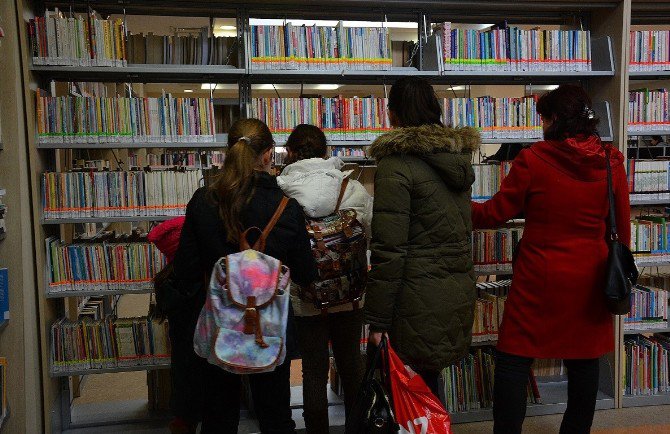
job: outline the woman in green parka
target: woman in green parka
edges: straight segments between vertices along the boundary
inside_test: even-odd
[[[466,355],[470,345],[476,292],[471,247],[471,186],[474,181],[474,172],[471,164],[472,154],[482,142],[477,131],[471,128],[450,128],[442,125],[440,107],[432,86],[425,80],[414,76],[397,80],[390,92],[388,105],[390,120],[394,130],[378,138],[370,149],[371,156],[377,159],[371,250],[372,254],[365,306],[365,320],[370,326],[370,342],[377,345],[383,333],[388,333],[390,344],[408,366],[421,375],[429,387],[437,394],[439,371]]]

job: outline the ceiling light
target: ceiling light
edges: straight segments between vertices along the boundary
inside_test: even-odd
[[[238,85],[236,84],[222,84],[208,83],[205,83],[201,84],[201,89],[204,90],[234,90],[238,89]]]
[[[340,86],[341,85],[335,84],[320,84],[315,86],[315,89],[320,90],[337,90]]]
[[[204,90],[215,90],[217,85],[214,83],[204,83],[202,84],[201,85],[201,89]]]
[[[236,30],[236,26],[232,25],[223,25],[219,27],[219,29],[224,30]]]
[[[186,93],[192,93],[195,91],[192,89],[184,89],[183,91]]]
[[[266,25],[281,26],[286,23],[290,23],[295,26],[312,26],[314,25],[328,27],[334,27],[338,25],[339,21],[323,20],[293,20],[271,19],[250,19],[250,25]],[[377,28],[382,27],[404,29],[418,29],[418,22],[393,22],[371,21],[342,21],[343,27],[368,27]]]

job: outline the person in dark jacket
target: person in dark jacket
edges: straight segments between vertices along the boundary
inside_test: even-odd
[[[520,434],[526,411],[526,389],[533,359],[562,358],[567,369],[568,383],[567,407],[559,433],[589,433],[593,419],[599,382],[599,357],[614,350],[614,325],[604,297],[608,253],[607,220],[609,208],[606,161],[608,152],[612,169],[617,227],[620,242],[630,244],[630,204],[623,154],[609,144],[603,144],[596,132],[597,121],[589,97],[580,86],[563,85],[539,99],[537,109],[542,119],[545,139],[519,154],[498,193],[485,203],[472,203],[473,224],[477,228],[499,227],[522,210],[525,215],[525,229],[514,263],[512,286],[506,302],[497,348],[493,413],[495,434]]]
[[[271,169],[273,140],[270,131],[264,123],[255,119],[244,119],[234,123],[229,132],[229,145],[222,173],[212,186],[198,189],[188,204],[178,250],[173,263],[173,284],[178,292],[169,304],[170,319],[177,312],[181,312],[181,322],[170,326],[178,328],[178,332],[192,341],[198,315],[205,301],[207,283],[215,262],[221,258],[239,251],[239,233],[250,227],[265,228],[284,196],[275,179],[267,172]],[[198,364],[192,368],[201,372],[192,378],[201,394],[194,398],[202,414],[201,433],[237,433],[239,420],[241,376],[229,373],[196,356]],[[273,372],[249,375],[253,402],[262,433],[295,433],[295,427],[290,406],[290,361],[297,349],[291,309],[287,334],[287,360]],[[280,260],[289,267],[292,280],[299,285],[309,285],[317,276],[316,266],[312,255],[303,212],[297,201],[290,200],[284,212],[267,239],[265,253]]]
[[[442,125],[440,105],[430,84],[422,78],[409,77],[398,80],[389,93],[390,120],[395,130],[380,137],[373,143],[370,153],[379,162],[375,178],[375,197],[372,222],[371,263],[364,314],[371,331],[370,342],[377,345],[383,332],[388,332],[390,344],[406,364],[423,377],[429,387],[437,393],[439,371],[466,355],[470,344],[476,295],[471,246],[471,232],[470,199],[474,173],[471,163],[472,154],[482,142],[478,132],[471,128],[447,128]]]

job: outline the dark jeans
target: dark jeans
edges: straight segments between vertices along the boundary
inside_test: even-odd
[[[344,392],[345,414],[349,412],[356,399],[363,378],[362,362],[360,350],[360,341],[362,329],[362,309],[353,311],[295,318],[302,357],[304,417],[307,433],[324,434],[329,432],[327,389],[329,362],[328,342],[331,342],[333,353]]]
[[[204,359],[200,359],[204,381],[201,385],[203,397],[202,419],[201,434],[236,434],[238,430],[240,411],[241,384],[242,376],[229,373],[218,367],[210,364]],[[249,375],[249,379],[254,408],[259,424],[262,434],[295,434],[295,427],[290,406],[290,359],[286,358],[285,362],[273,372]]]
[[[533,358],[517,356],[498,351],[496,357],[496,361],[494,377],[494,402],[493,413],[495,434],[520,434],[525,416],[527,399],[527,385]],[[560,434],[589,434],[594,415],[599,379],[599,359],[567,359],[563,361],[567,369],[568,377],[568,398],[567,407],[560,429]]]

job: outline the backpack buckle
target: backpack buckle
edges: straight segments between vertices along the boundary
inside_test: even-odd
[[[262,348],[267,348],[268,346],[263,339],[260,321],[260,316],[256,307],[255,306],[255,297],[250,295],[247,299],[247,306],[244,315],[244,327],[243,334],[255,334],[255,342]]]

